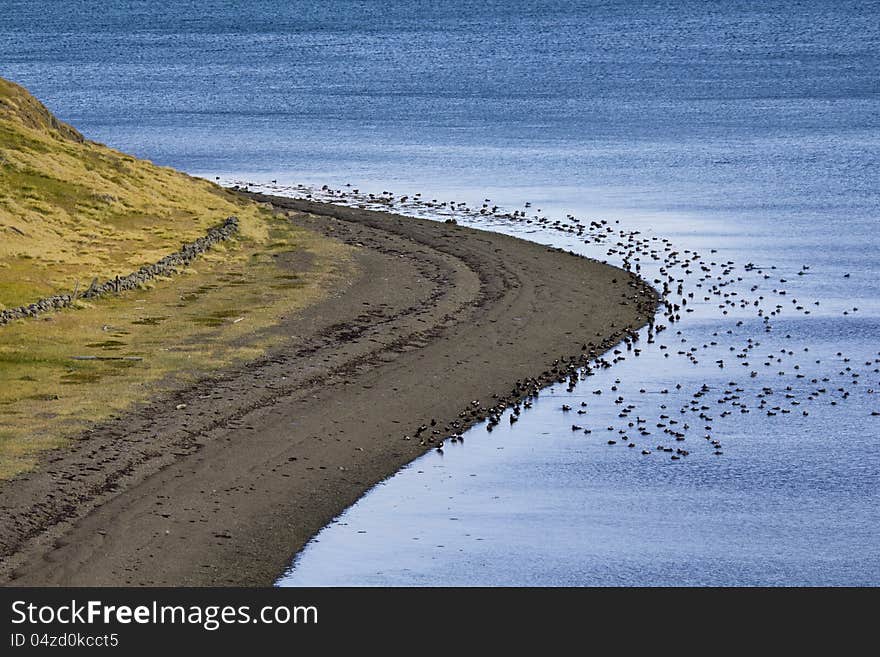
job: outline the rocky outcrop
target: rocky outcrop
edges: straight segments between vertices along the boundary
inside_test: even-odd
[[[154,263],[143,266],[134,272],[122,277],[118,276],[101,284],[95,279],[87,289],[78,296],[83,299],[94,299],[111,293],[116,294],[126,290],[136,289],[155,277],[171,275],[190,264],[193,260],[219,242],[229,239],[239,231],[238,217],[230,216],[223,223],[208,230],[204,236],[182,246],[180,250],[166,256]],[[77,297],[75,291],[74,294],[60,294],[44,298],[27,305],[0,311],[0,326],[17,319],[36,316],[42,313],[71,306]]]

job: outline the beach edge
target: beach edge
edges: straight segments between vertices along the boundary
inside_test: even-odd
[[[359,278],[345,289],[279,327],[297,337],[297,344],[273,351],[258,363],[238,367],[152,402],[94,429],[71,449],[52,454],[54,471],[79,468],[101,447],[156,434],[170,450],[176,435],[186,436],[190,446],[171,456],[130,464],[119,458],[96,477],[107,481],[89,497],[67,500],[43,467],[0,486],[0,498],[9,511],[5,526],[23,518],[51,492],[61,513],[17,545],[12,541],[0,567],[0,578],[6,585],[273,585],[297,553],[324,526],[376,485],[453,433],[459,433],[536,390],[571,378],[582,366],[640,328],[654,316],[658,295],[645,281],[622,269],[502,234],[392,214],[257,194],[247,196],[295,216],[293,221],[359,248]],[[163,412],[184,400],[189,405],[180,413]]]

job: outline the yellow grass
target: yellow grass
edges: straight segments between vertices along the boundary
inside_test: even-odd
[[[21,87],[0,78],[0,308],[18,306],[50,294],[71,291],[78,280],[85,287],[95,276],[102,280],[127,273],[177,249],[182,241],[191,241],[233,213],[239,217],[243,236],[260,242],[267,238],[265,214],[257,204],[247,202],[211,183],[124,154],[96,143],[83,140],[76,131],[60,122]]]
[[[95,277],[103,280],[155,261],[234,213],[241,221],[241,235],[214,248],[174,278],[154,281],[140,290],[79,304],[78,308],[0,326],[0,480],[33,467],[41,451],[62,445],[80,430],[162,390],[203,375],[231,363],[253,359],[282,338],[271,330],[280,318],[320,298],[351,275],[350,248],[298,227],[287,218],[233,195],[208,182],[142,161],[88,141],[53,117],[20,87],[0,79],[0,303],[10,308],[53,293],[70,291],[78,280],[82,290]],[[141,360],[78,360],[75,356],[134,357]]]

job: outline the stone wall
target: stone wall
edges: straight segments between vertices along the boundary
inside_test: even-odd
[[[134,272],[122,277],[118,276],[101,284],[95,279],[88,288],[77,296],[86,299],[94,299],[111,293],[116,294],[123,291],[139,288],[142,284],[158,276],[167,276],[175,273],[189,265],[193,260],[220,241],[227,240],[239,231],[238,217],[230,216],[222,224],[210,228],[204,236],[182,246],[180,250],[164,257],[155,263],[143,266]],[[75,293],[50,296],[24,306],[0,311],[0,325],[7,324],[13,320],[28,317],[33,317],[45,312],[69,307],[77,297]]]

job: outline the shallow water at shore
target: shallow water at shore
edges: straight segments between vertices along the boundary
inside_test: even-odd
[[[64,3],[20,2],[0,17],[2,74],[25,85],[90,137],[159,162],[214,179],[260,182],[279,193],[299,194],[293,183],[381,193],[491,204],[561,220],[568,213],[665,239],[719,263],[734,261],[741,299],[761,294],[784,307],[768,335],[752,310],[701,302],[641,353],[591,375],[569,394],[563,385],[542,395],[512,428],[505,420],[490,434],[478,426],[441,455],[433,451],[367,495],[307,546],[281,584],[880,584],[880,443],[877,363],[880,194],[880,105],[876,77],[880,61],[880,15],[875,3],[651,3],[394,3],[377,14],[376,3],[284,3],[265,0],[243,9],[219,2],[207,16],[200,3],[180,3],[172,13],[155,3],[107,2],[99,15]],[[470,214],[460,220],[617,262],[604,247],[548,227]],[[685,442],[689,455],[676,461],[656,445],[681,447],[654,425],[680,417],[704,384],[719,456],[696,421]],[[619,412],[628,405],[651,425],[628,449],[617,432],[630,430]],[[438,208],[411,203],[401,211],[443,218]],[[750,338],[759,342],[743,367],[736,356]],[[812,314],[796,312],[790,298],[800,299]],[[774,279],[744,269],[750,261]],[[573,423],[592,428],[591,434],[570,430]]]
[[[463,444],[446,441],[442,456],[434,450],[379,486],[326,528],[300,554],[279,585],[633,585],[870,584],[880,582],[880,497],[876,405],[878,312],[869,291],[837,265],[810,266],[809,275],[796,275],[814,252],[810,249],[786,254],[769,280],[736,266],[743,280],[724,289],[755,299],[788,279],[786,296],[821,301],[807,315],[785,306],[768,333],[750,308],[731,309],[723,316],[714,300],[690,306],[695,311],[647,344],[640,342],[643,352],[587,377],[571,392],[559,385],[542,395],[513,427],[504,421],[490,434],[481,425],[464,434]],[[590,245],[548,229],[523,228],[498,220],[465,220],[600,258],[608,245]],[[735,243],[742,238],[700,233],[692,223],[690,235],[677,234],[676,248],[717,244],[716,261],[755,256],[754,248],[742,253]],[[670,420],[694,424],[685,441],[671,443],[657,427]],[[708,389],[699,406],[710,418],[708,427],[688,403],[704,385]],[[735,356],[750,337],[757,345],[745,368]],[[657,443],[679,449],[683,444],[690,454],[675,461]],[[792,245],[783,239],[765,246],[768,257]],[[842,314],[853,302],[869,304],[859,317]],[[640,417],[651,436],[641,435],[629,422]],[[701,435],[707,433],[724,445],[722,455]],[[648,235],[676,233],[655,222]],[[621,422],[620,411],[632,403],[632,415]],[[694,347],[698,364],[683,356]],[[686,276],[686,291],[699,280]],[[571,430],[573,423],[592,431]],[[763,395],[768,406],[755,406]]]

